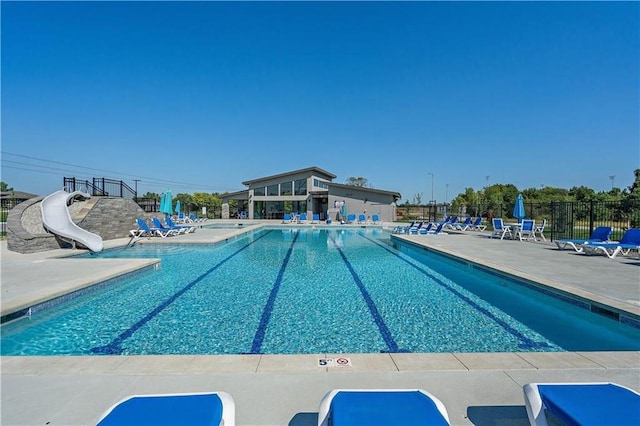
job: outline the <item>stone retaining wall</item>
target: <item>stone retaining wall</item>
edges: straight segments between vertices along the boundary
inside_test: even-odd
[[[105,197],[93,197],[85,201],[77,201],[68,206],[73,221],[82,228],[99,235],[105,240],[128,237],[130,229],[137,229],[136,218],[145,216],[145,212],[131,199]],[[41,208],[41,202],[44,197],[38,197],[26,201],[13,208],[9,213],[7,220],[7,246],[9,250],[21,253],[31,253],[63,248],[68,248],[72,247],[71,243],[61,239],[46,230],[43,226]]]

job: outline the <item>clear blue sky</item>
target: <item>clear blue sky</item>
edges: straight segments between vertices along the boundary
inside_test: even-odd
[[[402,193],[403,201],[421,192],[425,201],[431,198],[432,173],[436,200],[451,198],[468,187],[480,189],[487,183],[513,183],[520,189],[544,186],[567,188],[584,185],[599,191],[615,187],[625,188],[633,182],[633,170],[640,167],[639,2],[188,2],[2,2],[2,179],[15,189],[44,195],[62,187],[62,177],[109,177],[130,183],[139,178],[139,192],[241,191],[242,181],[316,165],[337,175],[337,183],[344,183],[350,176],[367,178],[373,187]]]

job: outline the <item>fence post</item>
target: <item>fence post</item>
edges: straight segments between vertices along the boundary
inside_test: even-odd
[[[594,200],[590,200],[590,205],[589,224],[589,234],[590,236],[594,229],[595,215],[595,211],[594,213],[595,208],[594,204]]]

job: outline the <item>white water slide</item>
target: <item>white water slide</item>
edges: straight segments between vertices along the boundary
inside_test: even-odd
[[[42,200],[41,206],[42,216],[44,225],[49,231],[62,237],[79,243],[94,252],[102,251],[103,247],[103,243],[102,238],[98,235],[81,228],[74,223],[71,218],[68,207],[68,201],[77,196],[81,196],[88,199],[90,196],[80,191],[69,193],[63,190],[61,190],[51,194]]]

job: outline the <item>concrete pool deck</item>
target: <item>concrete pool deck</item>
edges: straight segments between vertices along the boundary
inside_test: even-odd
[[[503,353],[493,354],[362,354],[182,356],[0,357],[1,378],[0,423],[4,425],[68,425],[95,424],[103,412],[120,399],[133,394],[217,391],[229,391],[236,403],[237,425],[316,425],[318,406],[325,393],[334,388],[422,388],[436,395],[446,405],[452,425],[528,425],[521,386],[529,382],[562,381],[613,381],[640,391],[640,352],[624,352]],[[454,235],[400,237],[412,242],[549,285],[636,315],[640,306],[640,261],[634,256],[609,259],[604,256],[588,256],[558,250],[550,243],[491,240],[484,234],[468,232]],[[75,252],[71,249],[24,255],[7,251],[6,240],[0,243],[2,290],[1,306],[3,315],[73,289],[80,288],[149,264],[136,259],[57,259]],[[246,230],[242,229],[200,229],[195,233],[166,239],[154,238],[151,243],[198,243],[224,241]],[[349,358],[351,366],[318,367],[318,358]],[[105,242],[106,248],[122,246],[128,239]]]

